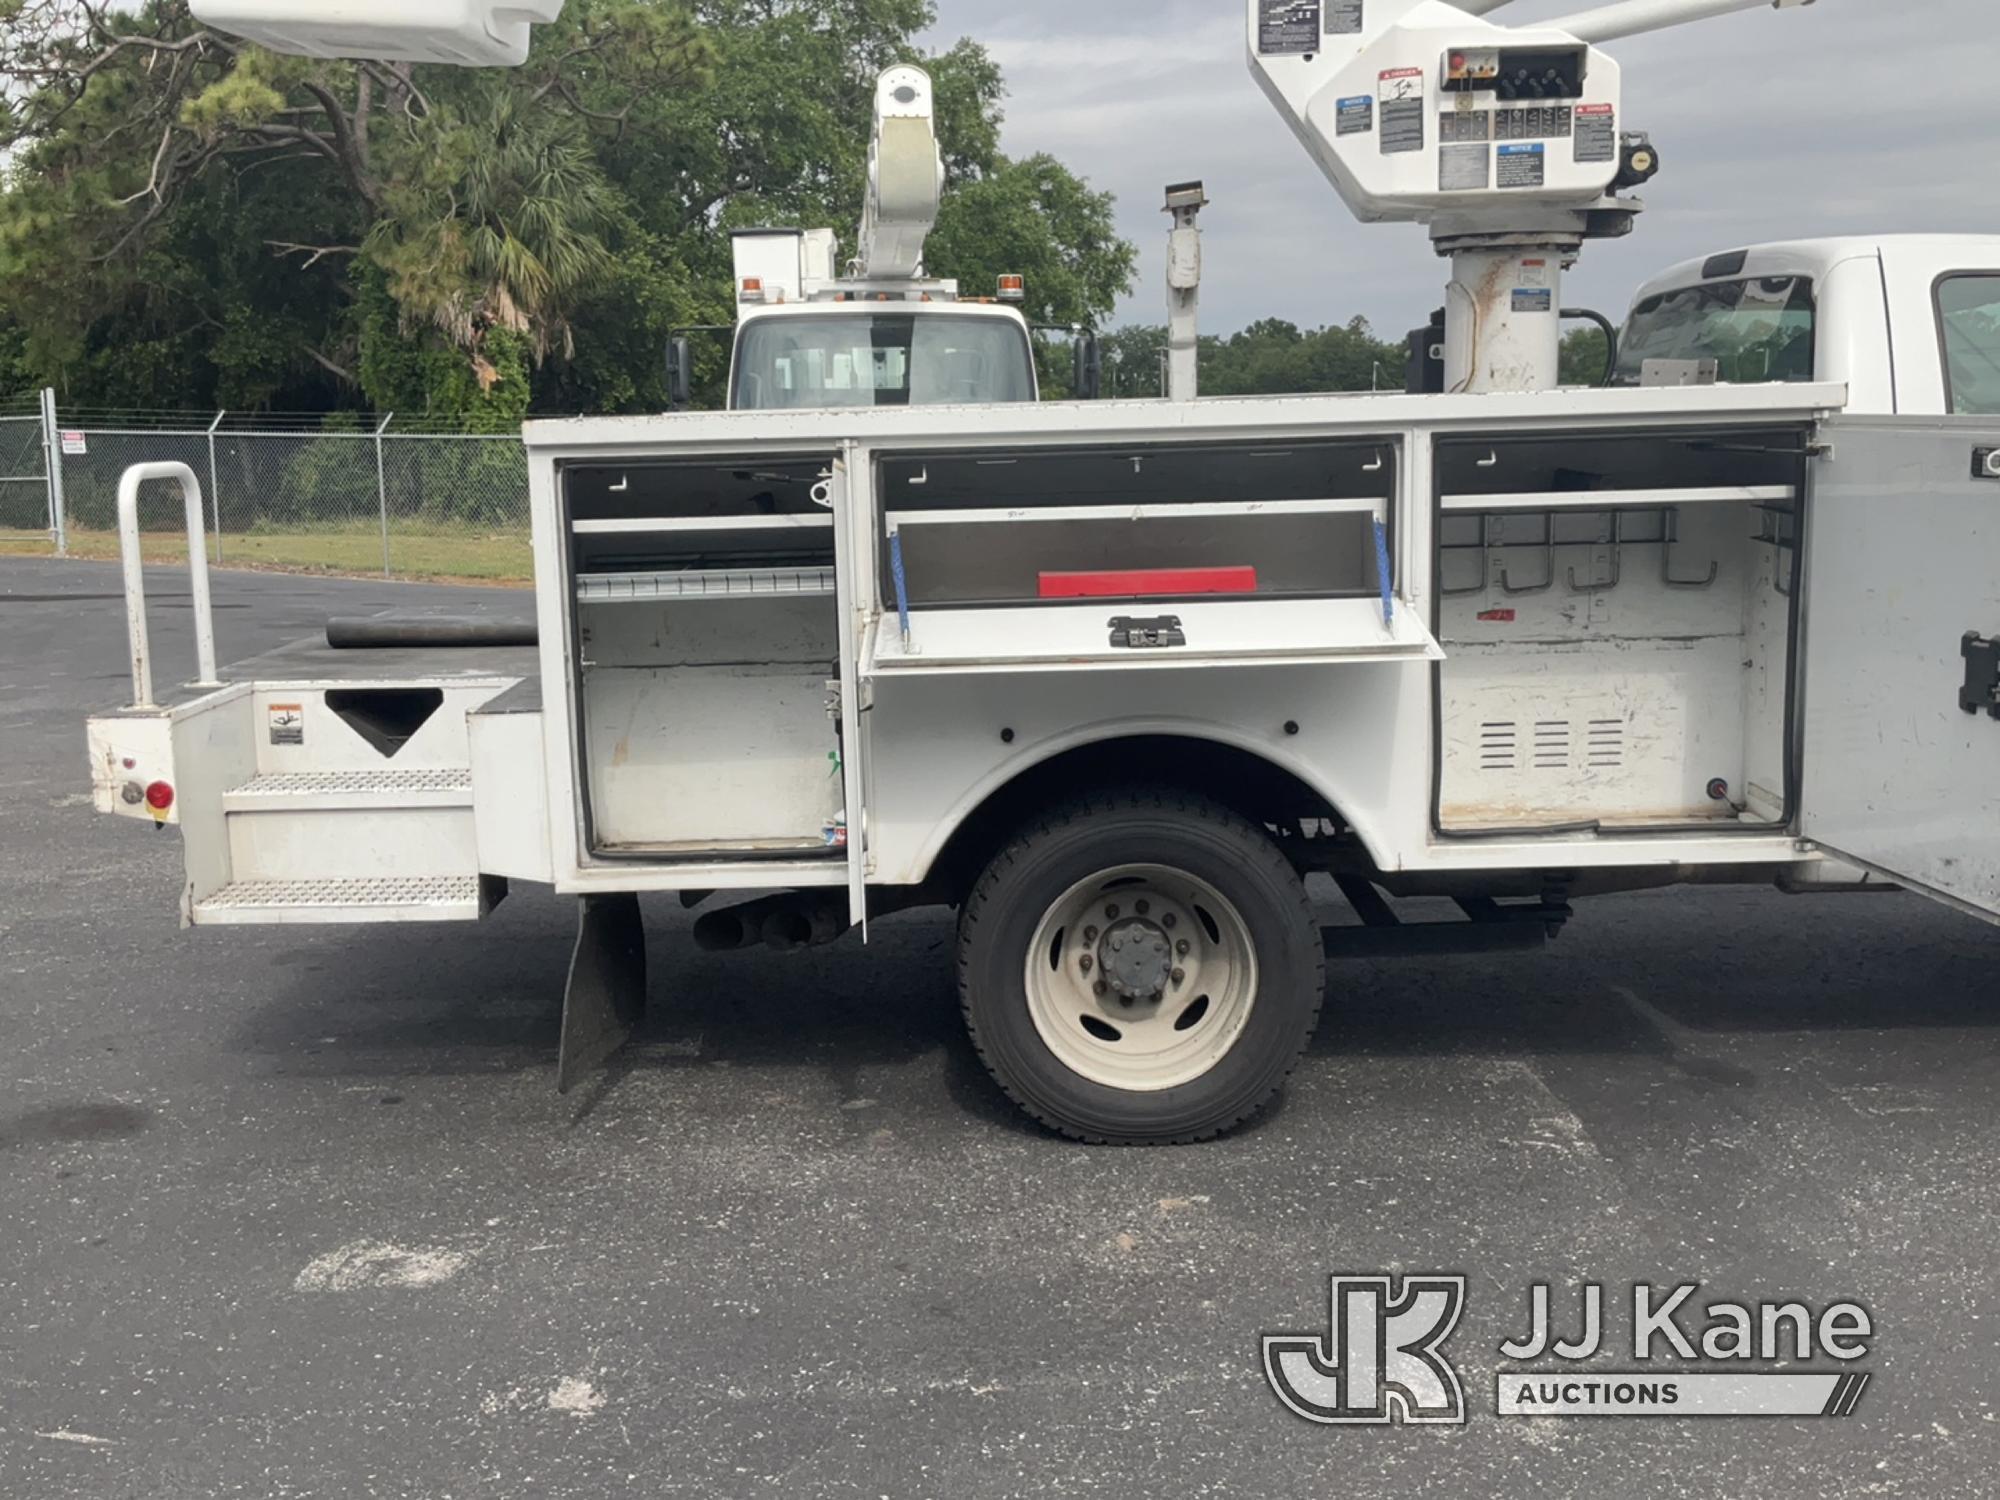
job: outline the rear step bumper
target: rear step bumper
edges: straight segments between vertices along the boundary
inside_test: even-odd
[[[260,774],[224,793],[224,812],[257,811],[334,811],[376,808],[387,804],[399,808],[461,808],[473,806],[472,774],[469,768],[440,768],[432,769],[380,769]]]
[[[193,905],[191,915],[195,925],[310,924],[476,921],[504,895],[506,882],[474,875],[273,881],[245,881],[228,885]]]

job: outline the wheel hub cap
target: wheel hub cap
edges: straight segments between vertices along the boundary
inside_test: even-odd
[[[1128,1001],[1156,999],[1163,991],[1173,968],[1171,944],[1164,930],[1149,921],[1135,919],[1113,925],[1099,941],[1099,968],[1113,991]]]

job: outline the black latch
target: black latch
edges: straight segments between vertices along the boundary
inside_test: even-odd
[[[1180,617],[1168,615],[1153,617],[1118,616],[1109,621],[1111,647],[1135,649],[1159,649],[1185,646],[1187,642]]]
[[[1973,479],[2000,480],[2000,448],[1974,448],[1972,464],[1972,475]]]
[[[1960,707],[1971,714],[1985,712],[2000,720],[2000,639],[1984,638],[1974,632],[1969,632],[1963,638],[1962,651],[1966,664],[1965,683],[1960,696]]]

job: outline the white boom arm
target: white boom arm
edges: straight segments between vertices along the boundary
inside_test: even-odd
[[[357,58],[479,66],[516,66],[526,61],[532,25],[552,23],[560,14],[565,0],[191,0],[192,12],[205,25],[253,41],[273,51],[303,56]]]
[[[1763,8],[1779,9],[1815,3],[1815,0],[1622,0],[1618,3],[1546,22],[1550,27],[1567,33],[1586,43],[1599,43],[1739,12]],[[1506,0],[1493,0],[1494,5]]]
[[[932,84],[928,74],[913,66],[898,66],[885,71],[878,82],[875,127],[869,155],[868,184],[854,268],[863,280],[899,280],[921,274],[925,243],[937,220],[945,176],[936,130]]]

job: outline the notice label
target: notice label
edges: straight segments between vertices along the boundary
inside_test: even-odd
[[[1444,144],[1439,149],[1439,186],[1441,191],[1486,190],[1490,184],[1490,150],[1485,144]]]
[[[1575,160],[1580,163],[1589,162],[1599,163],[1616,161],[1618,148],[1615,109],[1611,104],[1578,106],[1575,113]]]
[[[64,455],[87,455],[87,441],[84,431],[65,430],[60,433],[61,450]]]
[[[1319,50],[1321,35],[1321,0],[1260,0],[1258,50],[1262,55],[1310,54]]]
[[[1336,135],[1341,136],[1372,132],[1374,128],[1374,96],[1358,96],[1336,100]]]
[[[1553,313],[1553,290],[1546,288],[1517,288],[1512,295],[1512,310],[1516,313]]]
[[[1498,147],[1497,186],[1502,189],[1520,189],[1539,188],[1545,185],[1546,177],[1545,171],[1546,149],[1541,143],[1504,145]]]
[[[267,706],[267,716],[270,744],[302,746],[304,742],[303,705],[296,703],[285,704],[273,703]]]
[[[1384,155],[1421,152],[1426,145],[1426,124],[1425,80],[1422,69],[1410,68],[1384,71],[1379,76],[1381,150]]]
[[[1364,28],[1365,0],[1326,0],[1324,22],[1325,33],[1329,35],[1348,35],[1361,33]]]

